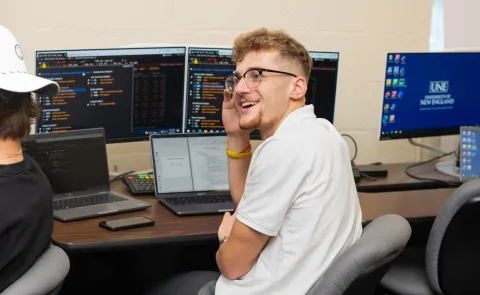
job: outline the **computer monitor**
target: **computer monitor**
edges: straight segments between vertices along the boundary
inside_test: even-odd
[[[477,154],[480,147],[480,127],[462,126],[460,129],[460,161],[459,165],[460,175],[462,181],[466,181],[471,180],[476,178],[480,178],[480,154]]]
[[[157,47],[153,48],[128,48],[40,51],[36,51],[36,75],[59,82],[61,89],[59,94],[53,97],[42,95],[36,96],[42,109],[40,118],[36,122],[35,132],[42,133],[100,127],[105,129],[107,143],[148,140],[150,134],[165,133],[183,133],[183,120],[186,47]]]
[[[480,67],[480,52],[453,52],[437,53],[429,52],[427,53],[388,53],[385,71],[385,75],[380,136],[380,140],[436,136],[459,134],[460,126],[475,126],[480,124],[480,117],[478,111],[480,107],[480,101],[476,97],[477,72]]]
[[[309,51],[312,61],[312,69],[308,83],[306,98],[306,104],[312,104],[314,107],[314,112],[318,118],[323,118],[329,121],[333,124],[335,107],[337,82],[339,63],[339,52],[325,52]]]
[[[224,79],[235,71],[236,66],[232,61],[232,48],[212,48],[188,47],[187,86],[185,116],[185,133],[203,133],[205,132],[224,133],[224,129],[222,121],[222,113],[223,95],[225,87]]]
[[[224,48],[190,47],[188,51],[187,91],[185,125],[185,133],[211,132],[220,133],[224,132],[221,114],[223,98],[224,84],[224,78],[234,72],[236,67],[232,60],[232,48]],[[308,85],[306,104],[313,104],[317,117],[324,118],[333,123],[337,79],[339,56],[339,52],[310,52],[313,62],[313,66]],[[259,131],[255,130],[251,135],[251,139],[261,139]]]

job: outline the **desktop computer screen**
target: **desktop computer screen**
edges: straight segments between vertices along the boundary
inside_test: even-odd
[[[383,97],[380,140],[434,136],[458,134],[461,126],[475,126],[480,124],[480,117],[478,113],[480,106],[480,101],[475,97],[477,72],[480,67],[480,53],[472,52],[457,53],[451,52],[449,53],[388,53],[385,71],[385,80]]]
[[[315,52],[311,51],[310,55],[312,59],[312,65],[313,65],[309,81],[308,82],[308,87],[306,97],[306,104],[312,104],[314,107],[314,112],[318,118],[323,118],[329,121],[333,124],[336,95],[337,82],[339,59],[339,53],[335,52]]]
[[[223,48],[200,48],[190,47],[188,55],[187,92],[185,126],[185,133],[212,132],[224,132],[221,115],[225,77],[235,71],[236,66],[232,61],[232,50]],[[308,85],[306,104],[313,104],[317,117],[324,118],[333,123],[336,89],[339,57],[339,53],[331,52],[310,52],[313,62],[313,66]],[[251,133],[251,139],[260,139],[260,133],[256,130]]]
[[[190,47],[188,51],[187,90],[186,102],[185,129],[185,133],[193,133],[208,132],[223,133],[222,114],[223,93],[225,88],[224,79],[235,71],[236,66],[232,61],[232,50],[227,48],[202,48]]]
[[[59,94],[53,97],[42,95],[36,96],[42,109],[40,118],[36,122],[35,132],[42,133],[99,127],[104,127],[107,143],[118,142],[148,140],[150,134],[165,133],[183,133],[183,124],[184,92],[186,47],[161,47],[157,48],[131,48],[80,50],[36,51],[36,75],[58,82],[61,88]]]
[[[460,151],[459,153],[460,159],[459,167],[460,177],[462,181],[467,181],[476,178],[480,178],[480,154],[477,155],[478,151],[477,147],[480,147],[480,127],[462,126],[460,129]]]

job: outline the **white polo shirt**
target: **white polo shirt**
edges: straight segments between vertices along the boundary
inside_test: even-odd
[[[270,294],[303,295],[307,292],[338,254],[358,239],[362,233],[360,205],[352,172],[349,151],[344,140],[331,123],[324,119],[316,118],[312,105],[307,105],[289,114],[281,124],[273,136],[264,141],[254,152],[248,173],[244,193],[238,206],[237,220],[255,230],[271,237],[255,264],[249,272],[237,280],[230,280],[222,275],[216,283],[216,295],[239,295]]]

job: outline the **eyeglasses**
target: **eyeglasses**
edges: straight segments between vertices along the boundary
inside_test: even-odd
[[[261,68],[253,68],[255,69],[250,69],[243,74],[243,77],[247,86],[251,89],[255,88],[259,86],[261,82],[262,72],[269,72],[276,73],[293,76],[293,77],[297,77],[295,74],[281,71],[267,69]],[[231,76],[226,77],[224,81],[227,90],[230,94],[234,94],[235,85],[236,87],[242,77],[234,75],[229,75]]]

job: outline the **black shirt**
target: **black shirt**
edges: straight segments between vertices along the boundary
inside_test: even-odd
[[[28,155],[24,153],[24,161],[8,165],[0,165],[0,293],[24,274],[50,245],[53,227],[52,189],[48,180],[40,168]]]

